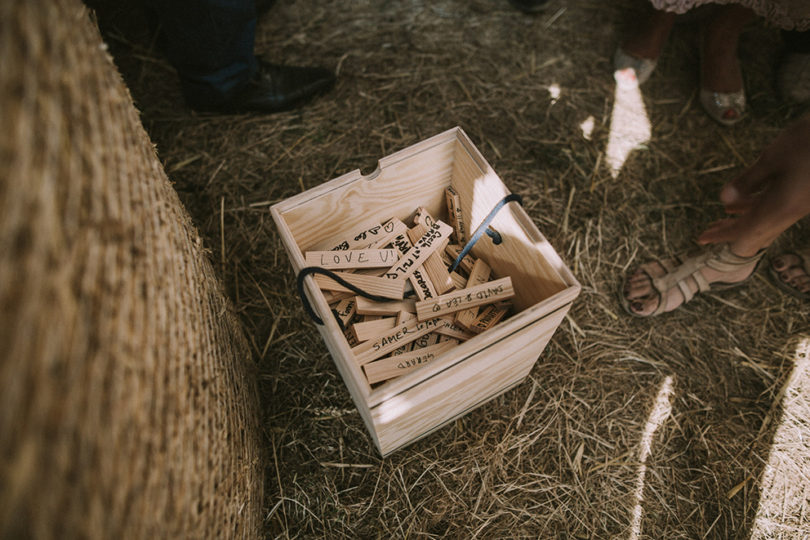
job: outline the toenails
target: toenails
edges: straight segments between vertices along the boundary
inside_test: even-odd
[[[770,272],[774,282],[780,289],[794,296],[803,300],[810,300],[810,252],[800,250],[785,252],[773,258],[770,267]]]
[[[726,109],[723,114],[723,118],[726,120],[733,120],[737,119],[739,115],[738,114],[736,110],[732,109]]]

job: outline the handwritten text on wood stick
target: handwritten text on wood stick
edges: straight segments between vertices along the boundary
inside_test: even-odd
[[[428,298],[433,298],[438,295],[433,285],[429,280],[425,273],[420,269],[415,269],[409,278],[413,288],[420,300],[424,300]],[[414,246],[408,237],[407,230],[395,237],[392,242],[393,246],[403,255]]]
[[[461,206],[460,197],[453,187],[448,187],[445,192],[446,196],[446,201],[451,224],[453,226],[456,238],[456,243],[463,245],[466,243],[466,235]]]
[[[474,322],[469,328],[473,333],[481,333],[491,328],[503,319],[508,311],[509,307],[498,307],[494,305],[490,305],[483,310],[477,317]]]
[[[347,325],[354,315],[356,311],[356,301],[354,297],[342,300],[333,308],[333,312],[335,315],[341,322],[344,327]]]
[[[444,320],[438,319],[431,319],[423,321],[412,320],[405,324],[399,326],[388,332],[384,335],[372,340],[367,341],[358,346],[351,350],[360,366],[381,357],[389,353],[405,344],[410,343],[422,336],[436,329],[438,326],[447,324]]]
[[[395,249],[365,249],[363,250],[314,251],[310,251],[306,252],[306,261],[307,265],[319,266],[324,268],[331,269],[370,268],[382,268],[389,267],[398,260],[398,255]]]
[[[476,306],[495,302],[515,296],[510,276],[476,286],[449,293],[434,299],[416,302],[417,319],[424,320]]]
[[[393,218],[382,225],[385,232],[379,239],[375,239],[375,241],[366,247],[370,249],[379,249],[391,243],[394,238],[401,234],[404,234],[408,227],[400,220],[396,218]]]
[[[450,226],[440,221],[436,221],[427,231],[414,245],[414,246],[405,252],[400,260],[387,271],[386,276],[390,279],[404,280],[412,274],[426,259],[429,255],[441,247],[444,239],[448,238],[453,231]]]
[[[442,249],[429,255],[420,270],[427,274],[437,293],[440,294],[447,292],[453,288],[453,284],[447,269],[442,260],[441,255]],[[428,230],[426,225],[422,224],[417,224],[411,229],[407,233],[410,239],[415,242]],[[426,222],[434,223],[431,217],[425,212]],[[447,243],[447,240],[442,241]]]
[[[453,348],[454,344],[449,342],[434,345],[412,352],[407,352],[395,357],[381,359],[364,365],[363,368],[365,370],[369,383],[372,384],[405,374],[429,363],[442,354]]]
[[[358,232],[353,233],[352,238],[342,241],[330,250],[343,250],[366,249],[377,243],[385,237],[393,233],[398,227],[394,220],[390,220],[382,224],[375,224],[368,228]]]
[[[477,259],[474,263],[465,288],[479,285],[488,281],[490,277],[491,270],[488,264],[482,259]],[[478,307],[474,307],[456,313],[455,318],[456,322],[462,327],[467,328],[474,322],[478,314]]]

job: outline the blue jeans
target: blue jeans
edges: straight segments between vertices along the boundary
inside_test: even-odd
[[[184,96],[190,105],[217,105],[232,97],[251,77],[257,69],[254,47],[256,16],[254,0],[146,0],[147,5],[157,17],[161,41],[169,61],[177,70]]]

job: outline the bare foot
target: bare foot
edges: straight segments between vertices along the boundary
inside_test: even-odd
[[[680,267],[678,261],[672,259],[661,262],[653,262],[642,265],[625,280],[623,294],[627,302],[627,307],[634,315],[647,316],[671,311],[688,301],[701,289],[697,280],[704,281],[703,291],[708,290],[711,284],[722,284],[724,288],[730,284],[739,284],[746,280],[755,270],[759,257],[744,259],[735,256],[728,251],[729,256],[737,258],[734,263],[720,260],[724,256],[712,256],[710,251],[694,257],[686,259]],[[654,287],[653,281],[658,282],[661,293]],[[659,309],[663,302],[663,310]]]
[[[785,253],[772,259],[772,268],[775,272],[775,278],[781,281],[782,285],[788,289],[792,289],[795,296],[806,298],[810,296],[810,276],[807,271],[804,259],[795,253]]]

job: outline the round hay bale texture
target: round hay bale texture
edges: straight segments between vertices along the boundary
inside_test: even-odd
[[[0,2],[0,217],[0,506],[0,538],[197,538],[252,537],[259,534],[263,484],[255,377],[246,340],[214,274],[202,242],[164,172],[125,87],[107,53],[89,11],[77,0]]]

